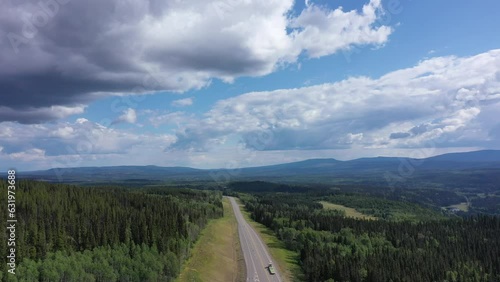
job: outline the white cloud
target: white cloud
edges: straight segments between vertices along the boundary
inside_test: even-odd
[[[82,124],[88,122],[88,120],[84,118],[78,118],[76,121],[77,124]]]
[[[171,104],[172,106],[179,107],[184,107],[189,106],[193,104],[194,100],[191,96],[190,98],[186,98],[173,101]]]
[[[123,114],[113,121],[113,124],[125,122],[126,123],[135,124],[137,120],[137,115],[135,110],[131,108],[127,108],[123,113]]]
[[[102,96],[164,91],[183,91],[205,87],[215,78],[228,82],[242,76],[260,76],[270,74],[285,65],[297,62],[300,54],[305,51],[311,57],[327,56],[354,45],[380,45],[387,41],[391,28],[377,24],[377,11],[381,9],[380,0],[371,0],[359,11],[344,11],[310,3],[296,18],[292,14],[294,0],[257,0],[253,1],[195,0],[173,1],[114,0],[106,1],[90,0],[85,2],[72,1],[60,8],[56,17],[51,17],[46,26],[37,28],[36,35],[14,48],[8,40],[0,41],[0,91],[7,91],[17,98],[8,100],[1,112],[0,121],[19,121],[27,123],[37,123],[61,118],[81,111],[70,110],[76,105],[85,104]],[[22,37],[25,21],[19,20],[27,13],[35,14],[41,12],[38,3],[9,1],[1,12],[0,29]],[[52,106],[64,107],[49,115],[36,111]],[[21,87],[16,81],[31,81]]]
[[[276,150],[353,148],[354,145],[370,148],[420,147],[430,140],[437,142],[440,147],[481,145],[498,147],[499,140],[492,140],[497,134],[491,132],[500,124],[484,117],[483,110],[500,111],[500,50],[493,50],[473,57],[439,57],[423,61],[414,67],[395,71],[376,79],[365,77],[352,77],[339,82],[293,89],[249,93],[220,101],[201,119],[195,122],[191,121],[177,132],[178,141],[172,147],[181,149],[208,150],[222,138],[237,135],[247,147],[259,150]],[[264,140],[258,134],[272,136]]]
[[[65,139],[69,138],[73,136],[74,130],[72,127],[68,126],[64,126],[64,127],[57,128],[54,132],[52,132],[49,136],[61,138]]]
[[[73,123],[63,122],[40,125],[36,124],[26,125],[9,122],[0,123],[0,132],[11,132],[10,136],[4,136],[0,142],[3,149],[0,153],[0,162],[5,165],[18,164],[20,169],[59,167],[72,167],[86,165],[95,165],[96,161],[112,164],[128,163],[135,161],[142,160],[142,164],[147,164],[147,158],[161,160],[160,156],[167,147],[177,139],[174,135],[166,134],[136,134],[103,126],[82,118]]]
[[[33,148],[22,152],[13,153],[9,154],[9,158],[13,160],[25,162],[29,162],[43,160],[45,159],[45,151],[37,148]]]
[[[209,111],[199,117],[181,111],[168,113],[148,111],[149,120],[154,126],[167,125],[177,127],[175,134],[134,133],[107,127],[80,117],[77,121],[39,124],[0,123],[0,164],[21,169],[32,168],[67,167],[90,165],[148,164],[167,165],[185,165],[197,167],[235,167],[285,162],[317,157],[336,157],[343,159],[366,156],[386,155],[395,156],[418,152],[414,148],[433,147],[425,156],[452,151],[472,150],[481,148],[500,149],[500,123],[497,116],[500,111],[500,50],[492,50],[472,57],[437,57],[419,62],[416,66],[391,72],[378,78],[353,77],[337,82],[292,89],[248,93],[217,102]],[[123,118],[136,122],[136,118]]]
[[[306,2],[307,6],[298,17],[292,20],[292,26],[300,29],[292,34],[294,39],[294,43],[302,50],[306,50],[310,57],[316,58],[334,53],[340,50],[349,48],[350,46],[358,44],[383,44],[388,40],[388,36],[392,33],[392,29],[387,26],[376,26],[377,22],[377,12],[381,12],[380,8],[381,6],[380,0],[372,0],[370,3],[364,6],[361,13],[354,11],[344,12],[341,7],[335,10],[327,10],[321,7]]]
[[[162,141],[164,147],[175,141],[175,136],[166,134],[160,134],[156,136],[147,134],[136,134],[102,126],[84,119],[79,119],[73,123],[64,122],[41,125],[22,125],[8,122],[0,123],[0,130],[13,132],[11,136],[2,139],[2,145],[4,148],[4,153],[11,154],[37,148],[43,150],[46,154],[51,156],[58,155],[69,155],[76,154],[80,155],[95,154],[105,154],[124,153],[134,146],[142,146],[149,142]]]

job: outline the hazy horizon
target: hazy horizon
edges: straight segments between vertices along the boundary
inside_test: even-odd
[[[276,165],[285,164],[304,161],[311,160],[325,160],[348,161],[356,160],[366,158],[392,158],[390,157],[399,158],[405,158],[424,159],[432,157],[437,156],[455,153],[466,153],[470,152],[491,151],[491,150],[453,151],[439,153],[427,154],[430,152],[429,148],[422,148],[422,150],[411,150],[416,154],[403,156],[402,155],[392,156],[385,155],[373,156],[363,156],[354,158],[344,159],[337,158],[331,157],[321,157],[298,159],[290,161],[270,163],[258,165],[241,166],[211,167],[201,167],[189,166],[171,165],[167,166],[151,164],[127,164],[105,165],[100,166],[96,165],[88,165],[76,167],[53,167],[40,169],[28,170],[19,170],[20,172],[41,171],[53,169],[66,168],[104,167],[118,167],[122,166],[126,167],[131,166],[140,166],[145,167],[149,166],[162,167],[181,167],[197,169],[203,170],[218,169],[234,169],[247,168]]]

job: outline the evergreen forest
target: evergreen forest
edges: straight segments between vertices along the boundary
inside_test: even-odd
[[[422,281],[500,281],[500,217],[488,215],[475,215],[464,217],[453,216],[449,217],[441,216],[435,211],[419,208],[413,209],[417,216],[411,219],[387,220],[382,217],[375,220],[365,220],[346,217],[342,211],[324,209],[319,199],[346,202],[355,196],[337,195],[320,197],[305,193],[258,193],[253,195],[239,194],[252,218],[270,228],[285,245],[289,249],[299,253],[299,264],[304,273],[304,281]],[[368,211],[374,199],[361,197],[354,202],[361,207],[363,203]],[[390,207],[392,201],[386,201],[386,207],[379,198],[378,210]],[[413,205],[400,202],[396,205],[406,205],[411,212]],[[388,214],[373,212],[382,216]]]
[[[177,276],[184,261],[189,257],[191,247],[204,227],[210,219],[222,216],[222,193],[214,191],[179,189],[126,189],[115,187],[82,187],[33,181],[19,181],[16,186],[16,255],[17,259],[16,275],[7,275],[7,263],[0,264],[0,281],[139,281],[171,281]],[[0,181],[0,191],[7,191],[7,181]],[[0,214],[0,220],[5,223],[8,215],[5,211]],[[6,242],[6,232],[0,232],[0,241]],[[3,242],[2,253],[6,255],[9,247]]]

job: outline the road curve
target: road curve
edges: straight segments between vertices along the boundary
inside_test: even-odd
[[[276,264],[269,254],[264,244],[253,228],[247,223],[242,214],[238,205],[233,197],[228,197],[232,205],[238,224],[239,237],[245,261],[247,273],[247,282],[281,282],[282,280],[278,271]],[[276,274],[272,275],[268,271],[267,267],[271,262],[275,269]]]

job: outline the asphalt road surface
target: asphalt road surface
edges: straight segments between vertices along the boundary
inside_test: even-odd
[[[281,282],[282,280],[277,270],[276,265],[270,256],[264,244],[253,228],[248,223],[244,218],[237,203],[233,197],[229,197],[231,203],[238,223],[238,228],[240,241],[245,261],[247,273],[247,282]],[[272,275],[269,272],[267,267],[271,262],[275,269],[276,274]]]

